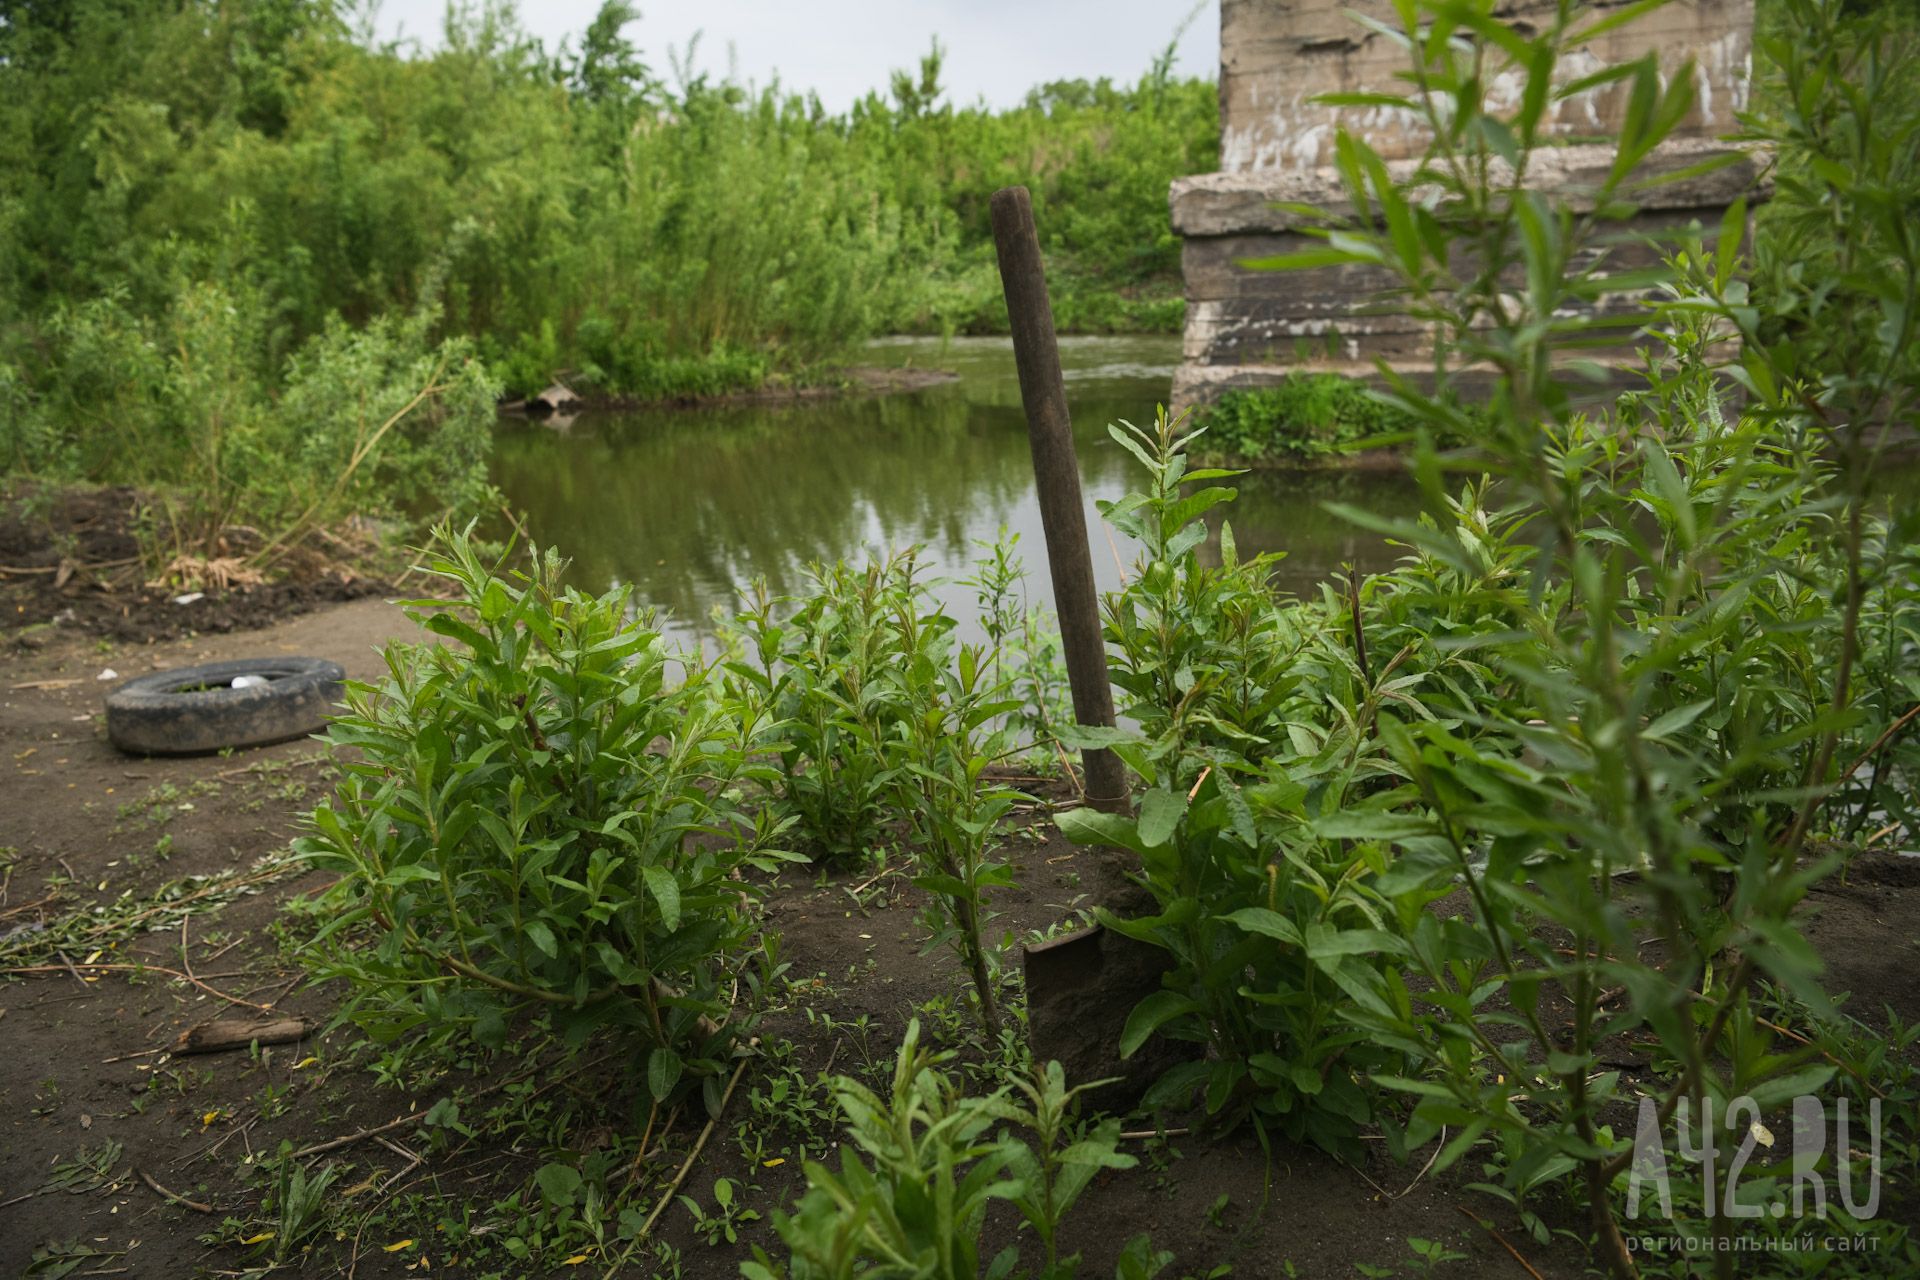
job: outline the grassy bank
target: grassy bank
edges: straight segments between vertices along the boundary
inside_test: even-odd
[[[1281,382],[1271,386],[1233,389],[1194,414],[1194,426],[1206,432],[1197,443],[1199,453],[1208,463],[1257,468],[1315,465],[1349,457],[1372,444],[1406,439],[1417,425],[1415,418],[1374,396],[1367,383],[1334,373],[1293,370]]]

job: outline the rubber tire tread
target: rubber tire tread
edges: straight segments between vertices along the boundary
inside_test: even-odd
[[[113,689],[105,699],[109,741],[125,753],[144,756],[205,754],[227,749],[262,746],[302,737],[323,728],[333,708],[344,696],[345,669],[331,661],[310,658],[274,657],[208,663],[139,676]],[[229,687],[235,677],[248,674],[268,677],[268,684],[237,689]]]

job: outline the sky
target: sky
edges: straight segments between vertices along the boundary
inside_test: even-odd
[[[777,75],[783,87],[816,91],[827,109],[841,112],[870,89],[886,89],[892,69],[915,69],[936,35],[948,50],[942,78],[955,105],[970,105],[982,98],[993,107],[1013,106],[1035,85],[1064,78],[1137,80],[1195,5],[1196,0],[660,0],[639,2],[643,17],[625,32],[660,76],[671,76],[667,47],[683,50],[697,31],[701,34],[694,66],[721,80],[733,69],[740,82],[764,86]],[[375,25],[380,39],[416,38],[427,48],[438,46],[447,0],[380,0]],[[520,0],[521,24],[553,48],[563,36],[577,37],[599,9],[599,0]],[[1179,46],[1176,74],[1213,76],[1218,66],[1218,0],[1204,0],[1205,8],[1191,24]]]

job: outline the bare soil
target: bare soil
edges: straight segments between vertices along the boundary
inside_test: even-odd
[[[0,623],[16,646],[30,649],[52,644],[57,629],[129,643],[147,643],[256,628],[342,602],[393,595],[388,584],[317,550],[301,548],[290,559],[291,574],[263,584],[190,593],[178,587],[149,586],[135,530],[139,494],[129,487],[72,488],[49,492],[21,486],[0,493]],[[189,593],[200,596],[185,605],[174,602]]]
[[[231,1218],[255,1234],[262,1189],[250,1156],[327,1141],[422,1111],[457,1089],[497,1089],[530,1070],[517,1105],[552,1118],[551,1144],[582,1154],[618,1148],[627,1162],[648,1109],[631,1065],[599,1046],[561,1068],[509,1057],[408,1089],[380,1084],[350,1050],[360,1035],[350,1027],[263,1052],[171,1057],[165,1050],[188,1028],[216,1016],[255,1013],[225,997],[328,1025],[341,993],[305,987],[276,933],[312,928],[286,909],[327,877],[295,873],[101,958],[192,971],[205,987],[160,975],[79,977],[62,969],[0,977],[0,1276],[18,1275],[47,1241],[76,1239],[101,1253],[82,1272],[156,1278],[241,1273],[250,1250],[200,1241]],[[375,677],[383,639],[416,634],[397,607],[370,597],[286,617],[263,629],[123,643],[60,625],[39,646],[0,649],[0,845],[12,849],[0,898],[0,935],[190,875],[227,874],[285,850],[296,819],[328,786],[312,741],[222,757],[152,761],[121,756],[103,738],[103,668],[127,677],[156,668],[267,653],[333,658],[357,678]],[[1403,1168],[1380,1153],[1361,1171],[1312,1148],[1276,1144],[1270,1160],[1245,1132],[1216,1143],[1176,1136],[1169,1150],[1129,1141],[1140,1167],[1103,1175],[1067,1221],[1063,1249],[1084,1252],[1083,1276],[1105,1279],[1125,1241],[1144,1230],[1179,1259],[1162,1280],[1206,1276],[1225,1263],[1236,1277],[1355,1277],[1357,1262],[1411,1276],[1408,1236],[1441,1241],[1468,1257],[1440,1274],[1524,1280],[1530,1272],[1461,1210],[1480,1215],[1545,1279],[1586,1273],[1578,1248],[1535,1244],[1509,1208],[1462,1185],[1482,1176],[1471,1160],[1445,1176],[1416,1177],[1430,1150]],[[770,893],[767,912],[808,998],[760,1024],[762,1042],[805,1073],[885,1068],[912,1012],[956,990],[950,960],[921,954],[920,894],[901,878],[882,879],[861,907],[845,892],[855,877],[796,874]],[[438,1142],[406,1125],[317,1158],[344,1165],[333,1202],[346,1208],[303,1260],[309,1275],[541,1275],[502,1254],[490,1206],[527,1182],[545,1158],[533,1143]],[[1920,859],[1865,858],[1814,895],[1807,930],[1857,1004],[1920,1019]],[[781,1253],[765,1215],[795,1199],[804,1185],[793,1136],[763,1124],[749,1095],[770,1090],[773,1059],[748,1074],[683,1189],[709,1209],[716,1176],[738,1180],[761,1220],[745,1224],[738,1244],[709,1247],[678,1203],[661,1216],[660,1236],[680,1250],[685,1277],[734,1277],[751,1244]],[[1033,785],[1032,832],[1012,845],[1019,887],[997,902],[1006,926],[1021,930],[1057,924],[1096,870],[1054,834],[1043,803],[1066,798],[1057,784]],[[457,1245],[450,1236],[402,1235],[378,1211],[411,1194],[432,1195],[450,1223],[484,1229]],[[124,1146],[103,1186],[33,1195],[59,1166],[108,1141]],[[701,1122],[681,1115],[641,1166],[643,1190],[662,1186],[686,1158]],[[995,1210],[982,1257],[1016,1240],[1011,1213]],[[603,1274],[609,1262],[599,1254],[553,1274]],[[211,1213],[163,1200],[136,1172]],[[1021,1234],[1026,1263],[1035,1262],[1031,1233]],[[655,1274],[643,1260],[621,1274]]]

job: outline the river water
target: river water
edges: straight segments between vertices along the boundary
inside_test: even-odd
[[[1005,338],[884,339],[866,357],[875,365],[951,369],[959,381],[912,393],[763,405],[582,414],[559,430],[535,421],[501,426],[495,449],[495,480],[535,541],[571,557],[574,584],[598,592],[619,581],[671,617],[681,634],[707,632],[712,609],[733,606],[739,585],[763,576],[777,595],[805,592],[808,566],[919,545],[937,573],[954,580],[939,590],[956,616],[971,621],[973,592],[958,581],[1001,526],[1019,535],[1030,601],[1051,605],[1050,583],[1011,345]],[[1240,497],[1214,511],[1231,522],[1240,552],[1285,551],[1275,582],[1284,591],[1307,593],[1347,562],[1372,572],[1392,563],[1398,552],[1324,509],[1329,500],[1406,516],[1417,509],[1417,489],[1399,471],[1259,472],[1233,480]],[[1110,539],[1092,503],[1119,497],[1144,479],[1139,463],[1107,437],[1107,423],[1123,418],[1150,428],[1156,405],[1167,400],[1180,346],[1175,336],[1065,337],[1060,343],[1098,581],[1109,591],[1133,565],[1137,550],[1116,534]]]

